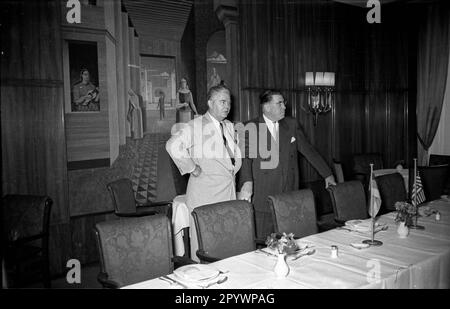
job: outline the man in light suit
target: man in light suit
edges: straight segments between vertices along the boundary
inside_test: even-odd
[[[314,147],[308,142],[304,134],[297,124],[296,120],[290,117],[285,117],[285,101],[280,91],[267,90],[260,97],[260,102],[262,109],[262,115],[258,118],[248,121],[254,124],[259,133],[253,138],[245,138],[245,152],[240,173],[238,187],[240,191],[237,198],[253,202],[255,210],[256,232],[258,239],[265,240],[273,231],[273,221],[268,202],[268,196],[299,189],[299,172],[297,156],[297,152],[301,153],[313,166],[325,180],[325,186],[336,184],[330,168]],[[250,148],[259,149],[264,141],[271,150],[271,155],[278,155],[275,161],[271,157],[266,158],[258,151],[256,156],[252,157]],[[272,160],[278,164],[269,168],[263,164]],[[259,132],[263,129],[267,132]],[[265,136],[267,141],[262,140]],[[275,154],[272,149],[276,149]]]
[[[170,138],[166,145],[166,150],[172,158],[182,175],[190,173],[186,194],[186,203],[189,209],[208,204],[236,199],[235,176],[241,166],[241,156],[233,124],[226,119],[231,107],[229,89],[222,84],[211,88],[208,93],[208,110],[205,114],[190,121],[186,124]]]

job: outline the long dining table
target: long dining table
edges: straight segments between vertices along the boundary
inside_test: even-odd
[[[450,199],[446,198],[429,202],[421,206],[430,208],[439,212],[440,218],[433,214],[418,218],[418,224],[424,226],[425,230],[411,229],[407,238],[401,238],[397,232],[397,225],[394,220],[396,214],[392,212],[378,217],[376,222],[386,224],[388,228],[375,234],[375,239],[384,242],[381,246],[373,246],[363,249],[356,249],[350,245],[371,238],[371,234],[339,228],[301,238],[296,241],[302,245],[308,245],[315,249],[314,254],[296,259],[286,258],[290,273],[286,277],[278,278],[273,271],[278,257],[267,254],[263,254],[258,250],[234,256],[209,264],[224,273],[227,278],[225,282],[207,287],[211,289],[294,289],[375,288],[450,288]],[[198,288],[200,286],[172,284],[157,278],[123,287],[133,289],[161,289]],[[338,246],[338,257],[331,257],[331,246]],[[178,281],[174,274],[168,274],[169,277]]]

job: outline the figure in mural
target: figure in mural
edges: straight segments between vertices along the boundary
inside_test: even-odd
[[[72,93],[73,111],[100,111],[99,98],[99,89],[95,85],[91,83],[89,71],[86,69],[82,69],[80,73],[80,81],[73,86]]]
[[[143,138],[143,122],[142,111],[140,107],[138,95],[131,89],[128,90],[129,98],[129,104],[127,116],[128,123],[130,134],[133,139],[138,139]]]
[[[176,107],[177,109],[176,123],[182,122],[186,123],[193,119],[193,115],[199,115],[193,101],[193,97],[191,92],[189,89],[186,78],[181,78],[181,85],[178,91],[177,98],[178,102]]]
[[[217,72],[215,67],[212,68],[213,72],[211,76],[207,86],[209,90],[212,87],[219,85],[221,83],[221,79],[218,73]]]
[[[162,91],[160,91],[158,103],[158,107],[160,112],[160,120],[163,120],[165,117],[165,93]]]

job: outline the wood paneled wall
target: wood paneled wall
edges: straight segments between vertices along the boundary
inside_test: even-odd
[[[27,1],[1,2],[2,23],[1,92],[2,165],[2,194],[13,194],[49,195],[54,202],[51,213],[50,244],[50,260],[52,273],[59,272],[64,268],[69,256],[70,239],[68,231],[69,223],[69,211],[66,160],[66,150],[64,126],[64,103],[62,47],[62,40],[60,26],[60,1],[56,0],[42,1]]]
[[[382,153],[386,166],[392,166],[396,160],[408,160],[413,150],[410,144],[411,121],[410,114],[416,109],[409,93],[415,91],[410,82],[414,52],[411,48],[415,39],[414,27],[410,27],[414,20],[399,21],[398,17],[404,6],[384,5],[382,24],[367,24],[366,19],[366,9],[330,1],[268,1],[263,3],[255,0],[240,5],[240,20],[242,101],[244,113],[241,117],[242,121],[256,116],[260,113],[258,95],[266,88],[280,88],[288,101],[288,113],[299,120],[311,142],[331,165],[332,159],[341,160],[347,176],[351,177],[351,158],[356,153],[377,152]],[[336,72],[336,100],[332,111],[319,117],[317,126],[313,126],[313,117],[308,110],[304,76],[306,71],[321,72],[327,71]],[[301,181],[307,182],[321,178],[305,160],[301,158]]]
[[[1,94],[2,161],[3,194],[34,194],[50,196],[54,202],[52,213],[52,223],[68,221],[66,150],[64,131],[62,51],[61,46],[61,32],[59,26],[59,1],[18,1],[14,3],[8,2],[2,4],[2,21]]]

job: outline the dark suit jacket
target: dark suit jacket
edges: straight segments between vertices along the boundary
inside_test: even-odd
[[[323,178],[333,175],[328,165],[313,146],[309,143],[301,128],[297,125],[297,121],[293,118],[289,117],[285,117],[279,123],[279,164],[274,169],[261,169],[261,161],[270,160],[270,158],[264,159],[258,151],[256,158],[249,158],[248,143],[253,143],[256,141],[250,141],[246,137],[245,142],[246,147],[241,169],[239,173],[238,191],[246,181],[253,181],[253,202],[255,210],[257,237],[259,238],[267,236],[271,227],[272,220],[270,214],[269,204],[267,199],[269,195],[275,195],[280,193],[299,189],[299,177],[298,156],[297,152],[300,152],[309,161]],[[268,130],[263,117],[248,121],[256,124],[258,132],[258,140],[260,135],[258,130],[263,129],[267,130],[268,144],[276,143]],[[257,140],[259,150],[259,139],[258,142]]]

